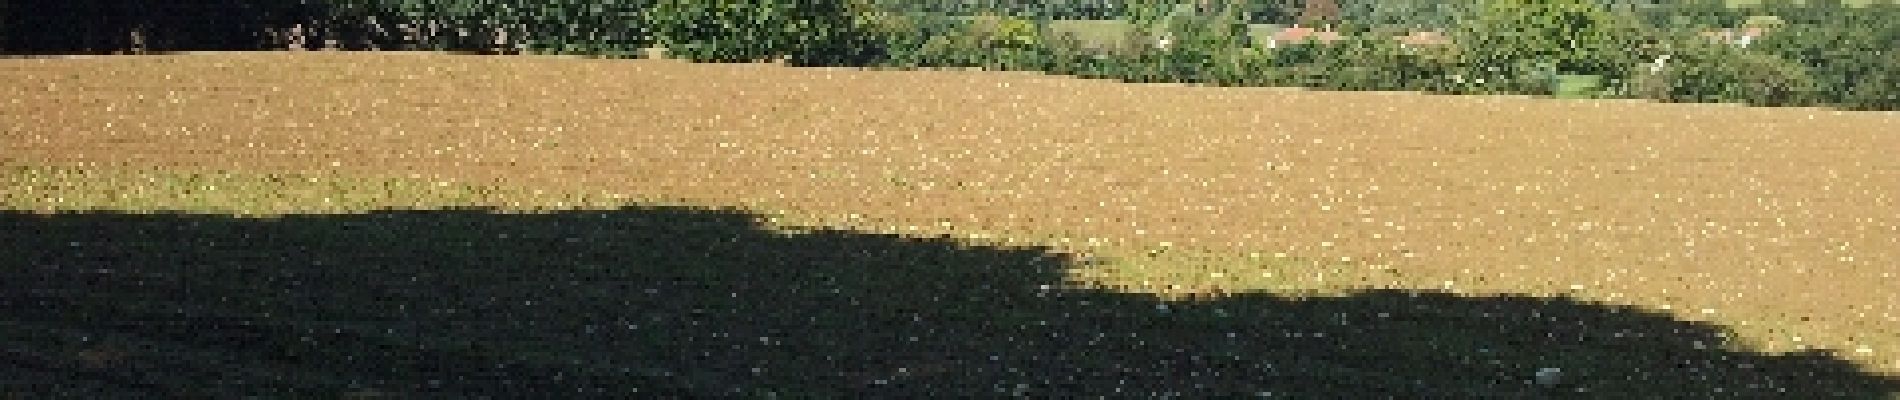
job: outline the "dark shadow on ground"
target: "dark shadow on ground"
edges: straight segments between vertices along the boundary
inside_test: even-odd
[[[356,395],[528,398],[831,397],[1155,396],[1345,398],[1877,398],[1900,391],[1900,380],[1869,374],[1829,354],[1768,355],[1721,349],[1721,328],[1623,308],[1528,297],[1469,298],[1437,293],[1378,291],[1340,298],[1298,299],[1256,294],[1172,306],[1147,296],[1051,287],[1078,261],[1043,249],[969,247],[953,242],[836,231],[789,235],[762,228],[751,213],[684,208],[627,208],[509,215],[482,210],[408,211],[254,219],[210,215],[87,213],[42,215],[0,210],[0,361],[0,393],[45,397],[317,397]],[[1530,382],[1540,368],[1561,368],[1565,377],[1551,386]]]

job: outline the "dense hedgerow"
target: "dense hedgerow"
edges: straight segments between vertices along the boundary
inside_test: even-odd
[[[147,26],[147,48],[206,46],[210,38],[243,37],[239,33],[302,25],[309,39],[336,40],[346,49],[423,50],[496,50],[625,57],[658,45],[674,56],[697,61],[744,62],[779,59],[806,66],[955,67],[1040,71],[1141,82],[1177,82],[1235,86],[1297,86],[1349,90],[1406,90],[1451,93],[1551,93],[1561,75],[1580,75],[1606,83],[1594,96],[1650,98],[1667,101],[1717,101],[1772,105],[1821,105],[1870,110],[1900,110],[1900,19],[1900,4],[1845,7],[1837,0],[1766,0],[1749,7],[1730,7],[1722,0],[1673,0],[1657,4],[1644,0],[1393,0],[1376,7],[1368,0],[1340,1],[1344,40],[1328,43],[1263,43],[1258,22],[1289,23],[1298,10],[1274,1],[1119,0],[1095,2],[991,3],[950,0],[250,0],[226,0],[188,9],[218,8],[255,22],[203,29],[185,28],[134,12],[107,12],[129,18],[96,20],[72,38],[36,33],[22,25],[51,26],[62,14],[22,18],[2,0],[0,35],[14,35],[11,51],[95,51],[124,44],[125,28]],[[1765,34],[1746,46],[1713,43],[1701,32],[1746,26],[1765,28]],[[1450,44],[1401,47],[1392,38],[1420,28],[1447,31]],[[1118,17],[1122,21],[1051,21],[1080,15]]]
[[[1900,90],[1894,70],[1900,69],[1900,27],[1900,7],[1845,8],[1817,0],[1806,6],[1771,0],[1753,8],[1730,8],[1715,0],[1690,0],[1640,8],[1637,1],[1573,0],[1471,0],[1439,5],[1406,3],[1422,14],[1407,16],[1343,1],[1347,14],[1399,26],[1366,27],[1348,17],[1344,40],[1334,43],[1281,43],[1270,49],[1250,36],[1247,23],[1260,19],[1259,2],[1210,2],[1203,6],[1175,0],[1128,0],[1104,9],[1127,19],[1129,38],[1107,48],[1055,30],[1047,18],[1075,10],[972,8],[970,17],[914,12],[885,0],[758,0],[724,1],[668,0],[565,0],[497,6],[491,1],[350,0],[344,2],[402,4],[403,8],[384,5],[382,14],[419,14],[457,26],[489,27],[496,24],[526,29],[520,37],[530,48],[587,53],[623,51],[630,45],[660,45],[678,57],[701,61],[744,62],[784,57],[798,65],[957,67],[1042,71],[1143,82],[1180,82],[1232,85],[1298,86],[1350,90],[1411,90],[1452,93],[1550,93],[1558,75],[1594,75],[1607,84],[1599,95],[1678,101],[1718,101],[1773,105],[1830,105],[1863,109],[1900,109]],[[1784,22],[1749,48],[1710,43],[1697,32],[1735,26],[1771,15]],[[1431,26],[1449,31],[1451,45],[1404,48],[1389,40],[1393,34]],[[1653,59],[1668,56],[1667,68],[1650,68]],[[431,43],[434,48],[466,46],[468,42]]]

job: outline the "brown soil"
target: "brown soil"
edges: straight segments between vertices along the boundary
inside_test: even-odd
[[[1900,156],[1900,114],[1704,105],[1137,85],[1020,73],[859,71],[788,68],[766,64],[698,65],[679,62],[352,53],[256,53],[0,61],[0,164],[269,171],[326,170],[530,185],[789,212],[822,224],[918,234],[946,234],[1052,244],[1080,252],[1172,245],[1219,251],[1280,253],[1365,268],[1344,285],[1452,290],[1461,293],[1552,293],[1674,310],[1685,319],[1721,321],[1769,351],[1819,345],[1886,371],[1900,374]]]

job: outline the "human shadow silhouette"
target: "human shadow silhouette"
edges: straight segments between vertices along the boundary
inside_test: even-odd
[[[759,216],[736,210],[641,206],[611,210],[511,213],[469,209],[259,218],[177,213],[68,212],[54,215],[0,210],[0,377],[0,392],[76,398],[104,393],[156,397],[766,397],[1050,397],[1499,398],[1879,398],[1900,392],[1900,380],[1870,373],[1829,353],[1764,354],[1722,346],[1722,327],[1634,309],[1534,297],[1462,297],[1443,293],[1381,290],[1328,298],[1293,298],[1257,293],[1185,303],[1061,284],[1064,271],[1086,261],[1045,249],[971,246],[954,241],[830,230],[788,234],[762,226]],[[1539,382],[1537,372],[1558,369],[1562,378]]]

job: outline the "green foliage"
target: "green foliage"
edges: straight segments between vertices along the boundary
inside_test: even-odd
[[[1342,19],[1370,25],[1391,26],[1400,26],[1410,28],[1447,28],[1452,26],[1456,20],[1472,2],[1467,1],[1419,0],[1359,0],[1357,1],[1340,1]]]
[[[914,66],[919,61],[920,49],[929,38],[942,33],[948,29],[942,22],[943,18],[930,18],[926,15],[898,13],[879,10],[867,13],[858,17],[858,22],[862,32],[863,47],[876,49],[880,52],[880,56],[863,63],[870,66]]]
[[[906,58],[913,60],[913,66],[924,67],[979,66],[985,57],[986,51],[978,41],[965,35],[932,35],[927,37],[920,47],[911,56]]]
[[[1137,45],[1136,36],[1132,34],[1134,30],[1134,26],[1126,20],[1053,20],[1046,23],[1051,37],[1068,35],[1077,40],[1080,45],[1096,49],[1116,51],[1126,51]]]
[[[533,51],[564,53],[578,53],[622,57],[636,57],[640,49],[652,46],[652,38],[646,24],[642,23],[642,15],[651,0],[524,0],[521,6],[495,6],[495,15],[507,16],[504,22],[520,29],[523,44]]]
[[[335,0],[325,3],[327,15],[322,17],[341,24],[346,29],[382,31],[381,35],[370,39],[382,44],[384,48],[434,50],[464,50],[519,45],[536,52],[631,56],[649,43],[647,31],[639,16],[650,0]],[[399,26],[409,26],[417,32],[415,37],[401,30]]]
[[[1166,29],[1177,2],[1166,0],[1131,0],[1128,6],[1128,11],[1125,18],[1133,27],[1137,35],[1144,37],[1146,41],[1152,43],[1152,37]]]
[[[657,0],[646,16],[649,26],[654,32],[659,45],[666,48],[669,54],[696,61],[747,62],[763,60],[792,53],[806,34],[797,18],[797,4],[787,1],[744,1]]]
[[[1125,14],[1128,0],[917,0],[870,0],[879,9],[903,13],[928,13],[940,15],[969,16],[988,14],[1006,15],[1029,18],[1066,19],[1101,19],[1118,18]]]
[[[1143,47],[1153,48],[1153,52],[1141,52],[1139,74],[1153,75],[1161,81],[1186,82],[1205,82],[1236,79],[1242,66],[1235,54],[1248,46],[1249,36],[1243,7],[1231,4],[1210,9],[1199,9],[1189,4],[1167,1],[1142,1],[1139,6],[1132,6],[1130,24],[1135,27],[1131,41]]]
[[[1900,62],[1900,30],[1900,25],[1892,22],[1900,19],[1900,5],[1875,5],[1857,9],[1835,9],[1822,18],[1828,23],[1790,23],[1785,27],[1771,31],[1751,46],[1751,50],[1774,54],[1782,58],[1805,65],[1812,73],[1826,102],[1848,108],[1892,110],[1900,109]]]
[[[1458,29],[1452,30],[1452,38],[1465,56],[1465,67],[1474,78],[1485,80],[1490,89],[1526,93],[1541,93],[1547,90],[1548,79],[1557,74],[1587,74],[1619,79],[1636,60],[1628,51],[1641,40],[1640,25],[1630,16],[1614,13],[1590,0],[1483,0],[1475,9],[1461,17]]]
[[[964,33],[968,25],[968,21],[937,15],[917,13],[904,14],[885,13],[869,20],[870,30],[883,40],[886,56],[882,62],[888,65],[916,67],[942,66],[944,57],[953,52],[977,49],[974,43],[955,43],[964,40],[969,40]]]
[[[1362,83],[1349,85],[1341,84],[1341,89],[1368,90],[1452,90],[1456,83],[1451,76],[1456,74],[1457,58],[1451,47],[1404,48],[1397,42],[1382,36],[1367,37],[1353,37],[1332,45],[1325,46],[1323,58],[1345,70],[1353,72],[1350,80]]]
[[[1278,86],[1294,86],[1313,87],[1337,90],[1404,90],[1418,87],[1422,81],[1438,75],[1442,67],[1426,65],[1426,55],[1400,48],[1392,41],[1379,38],[1352,37],[1335,43],[1294,43],[1263,51],[1267,60],[1266,65],[1276,73],[1267,80]]]
[[[1054,69],[1060,57],[1078,57],[1080,50],[1073,37],[1051,35],[1037,22],[1024,18],[989,14],[972,17],[921,16],[912,18],[921,29],[917,34],[902,41],[901,45],[891,47],[890,58],[892,64],[919,67],[981,67],[993,70],[1033,70],[1046,71]],[[1057,55],[1058,50],[1068,54]]]
[[[1823,92],[1837,97],[1831,103],[1847,108],[1865,110],[1900,110],[1900,75],[1894,71],[1900,71],[1900,51],[1888,50],[1882,52],[1864,53],[1852,58],[1837,59],[1823,65],[1818,75],[1826,78],[1821,84]]]
[[[645,19],[660,44],[672,53],[695,61],[745,62],[788,56],[797,64],[827,64],[860,61],[878,56],[875,49],[859,46],[876,42],[867,32],[869,25],[860,16],[869,10],[853,0],[655,0]]]
[[[1264,73],[1269,72],[1272,60],[1264,49],[1249,48],[1215,53],[1209,58],[1208,70],[1203,77],[1206,83],[1222,86],[1263,86],[1268,82]]]
[[[1745,20],[1748,15],[1746,11],[1729,7],[1726,0],[1678,0],[1666,7],[1651,8],[1639,11],[1639,18],[1646,24],[1653,27],[1673,29],[1703,29],[1711,27],[1726,27],[1735,26]]]
[[[982,46],[999,49],[1031,49],[1042,45],[1041,31],[1035,22],[1021,17],[1009,17],[992,14],[986,14],[977,17],[971,21],[969,32]]]
[[[1021,17],[1010,17],[994,15],[984,15],[973,19],[966,32],[974,41],[983,57],[980,63],[985,68],[997,70],[1049,70],[1055,61],[1052,52],[1056,48],[1045,35],[1045,30],[1034,21]],[[1074,41],[1063,45],[1074,46]]]
[[[791,64],[804,66],[833,65],[865,66],[888,62],[890,45],[905,40],[904,20],[887,13],[878,12],[870,0],[795,0],[800,4],[798,8],[803,41],[789,57]]]
[[[1698,40],[1690,40],[1679,44],[1677,50],[1660,71],[1648,66],[1637,67],[1629,82],[1631,94],[1641,97],[1676,102],[1726,102],[1773,106],[1808,105],[1816,101],[1819,87],[1806,66],[1771,54],[1741,49],[1728,45]]]
[[[1305,0],[1253,0],[1242,3],[1249,23],[1272,24],[1291,24],[1297,22],[1303,10]]]
[[[1251,45],[1250,31],[1239,6],[1219,9],[1209,10],[1200,15],[1190,15],[1172,20],[1170,30],[1180,36],[1180,47],[1201,49],[1219,52]]]
[[[1900,109],[1900,51],[1900,7],[1889,3],[1860,9],[1831,6],[1832,0],[1762,0],[1737,8],[1722,0],[1680,0],[1653,7],[1640,0],[1574,0],[1340,1],[1346,40],[1335,43],[1283,43],[1276,49],[1257,48],[1248,23],[1298,15],[1300,1],[1258,0],[967,1],[825,0],[337,0],[327,3],[337,20],[375,20],[379,25],[432,24],[439,27],[408,47],[440,50],[478,48],[495,42],[494,31],[506,31],[510,42],[541,52],[624,55],[657,42],[679,57],[702,61],[753,61],[787,56],[796,65],[956,67],[1044,71],[1146,82],[1197,82],[1221,85],[1273,85],[1355,90],[1416,90],[1453,93],[1549,93],[1558,75],[1601,76],[1611,96],[1643,96],[1675,101],[1744,101],[1760,104],[1825,104],[1864,109]],[[1709,44],[1698,32],[1747,25],[1771,31],[1744,50]],[[1403,49],[1389,39],[1413,29],[1448,25],[1453,45]],[[1049,21],[1042,18],[1085,10],[1123,20]],[[1666,53],[1675,58],[1671,69],[1646,73],[1647,62]],[[964,17],[918,12],[925,9],[963,13]]]

